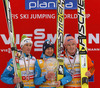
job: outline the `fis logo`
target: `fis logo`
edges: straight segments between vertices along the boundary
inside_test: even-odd
[[[25,9],[28,10],[34,10],[37,9],[35,10],[40,9],[57,9],[57,0],[25,0]],[[65,0],[65,9],[77,9],[77,0]]]
[[[63,69],[63,65],[60,65],[58,70],[58,74],[64,75],[62,74],[64,74]]]

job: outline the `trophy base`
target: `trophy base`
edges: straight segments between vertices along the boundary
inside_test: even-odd
[[[54,86],[58,85],[58,83],[52,82],[47,84],[50,86]]]

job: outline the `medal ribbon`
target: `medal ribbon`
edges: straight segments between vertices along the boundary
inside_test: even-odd
[[[23,56],[25,67],[26,73],[26,77],[25,75],[26,79],[28,76],[28,79],[25,80],[29,81],[29,71],[30,61],[30,54],[28,57],[28,66],[27,68],[25,60],[25,56],[26,55],[22,54]]]
[[[69,61],[71,66],[71,70],[73,70],[75,65],[76,55],[75,53],[75,55],[73,59],[74,59],[74,62],[72,64],[69,57],[70,55],[66,52],[67,57],[68,55],[68,59]]]

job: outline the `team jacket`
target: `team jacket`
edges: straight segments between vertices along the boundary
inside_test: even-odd
[[[46,70],[42,68],[44,68],[43,64],[44,64],[44,60],[43,59],[37,59],[35,64],[35,78],[34,78],[34,83],[35,83],[35,85],[40,85],[40,87],[39,88],[57,88],[55,86],[51,86],[52,87],[48,86],[47,84],[51,82],[45,79],[45,76],[47,73]],[[64,67],[64,78],[62,78],[60,81],[61,81],[61,83],[63,85],[69,82],[72,80],[72,78],[67,69]],[[50,58],[48,56],[45,57]],[[42,57],[42,56],[41,56]],[[56,77],[56,76],[55,77]],[[55,79],[56,79],[56,78]]]
[[[64,58],[64,64],[65,64],[65,66],[68,70],[70,74],[72,68],[71,67],[70,61],[71,63],[74,63],[75,74],[72,74],[72,81],[69,83],[65,85],[65,88],[80,88],[81,87],[80,60],[79,60],[79,51],[77,50],[77,51],[76,53],[75,56],[70,56],[69,54],[65,55],[65,58]],[[87,57],[87,61],[88,61],[88,70],[90,70],[92,68],[92,66],[94,66],[91,60],[89,57]],[[94,71],[92,72],[92,75],[93,75]],[[76,60],[74,61],[74,59]],[[68,56],[67,56],[68,55]],[[68,59],[69,58],[69,59]],[[75,63],[74,62],[75,62]]]
[[[26,76],[26,72],[23,58],[20,58],[19,61],[20,68],[21,72],[22,80],[24,84],[24,88],[35,88],[34,81],[33,82],[34,78],[34,65],[36,60],[35,57],[31,56],[30,60],[29,71],[29,76],[30,80],[28,81],[24,79],[28,76]],[[13,83],[14,73],[13,60],[14,59],[10,59],[10,60],[7,65],[7,66],[4,71],[2,75],[1,74],[1,79],[4,83],[9,84],[15,84]],[[26,55],[27,54],[24,54],[25,56],[26,67],[28,64],[28,59]]]

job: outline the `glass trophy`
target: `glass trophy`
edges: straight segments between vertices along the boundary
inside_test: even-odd
[[[57,69],[58,71],[59,64],[58,60],[55,58],[49,58],[45,60],[44,63],[44,69],[48,72],[54,72],[56,75]],[[55,75],[52,79],[52,76],[50,80],[51,80],[51,83],[48,83],[49,86],[54,86],[58,84],[56,83],[55,82]]]

